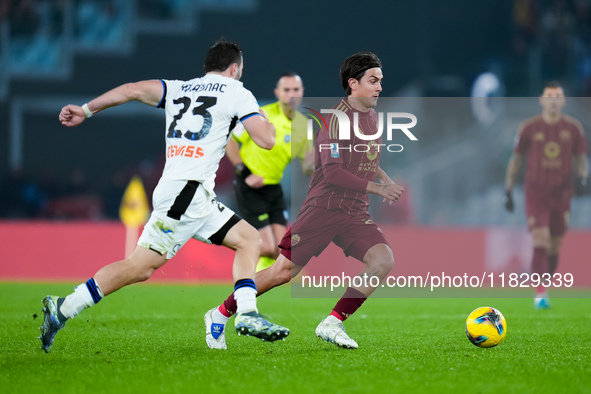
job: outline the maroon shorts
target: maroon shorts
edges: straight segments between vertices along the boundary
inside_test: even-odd
[[[568,226],[570,214],[570,198],[560,198],[534,193],[526,193],[525,204],[528,225],[530,232],[533,228],[542,227],[549,227],[551,236],[563,236],[566,232]]]
[[[353,216],[337,211],[331,211],[316,207],[306,207],[298,216],[291,227],[287,231],[279,245],[282,254],[296,265],[305,266],[313,256],[318,256],[332,241],[341,248],[347,256],[351,256],[361,261],[369,249],[378,244],[389,244],[383,232],[370,218],[368,213],[358,216]]]

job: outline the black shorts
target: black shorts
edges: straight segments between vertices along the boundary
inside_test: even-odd
[[[258,189],[251,188],[245,182],[245,177],[237,175],[234,187],[236,196],[238,210],[242,218],[258,230],[271,224],[280,224],[285,226],[287,223],[287,217],[286,205],[282,189],[280,184],[274,185],[266,185]]]

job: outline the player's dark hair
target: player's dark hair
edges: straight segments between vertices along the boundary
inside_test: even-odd
[[[295,77],[299,76],[298,74],[293,71],[286,71],[278,78],[280,79],[284,77]]]
[[[287,77],[298,77],[300,76],[296,73],[292,71],[285,71],[277,80],[276,84],[276,88],[279,84],[279,82],[282,78]],[[301,80],[301,77],[300,78]]]
[[[216,72],[223,72],[234,63],[241,64],[242,62],[242,52],[241,48],[238,44],[227,41],[226,39],[222,37],[208,50],[204,64],[204,68],[206,73],[213,71]]]
[[[559,82],[555,81],[550,81],[549,83],[548,81],[544,87],[544,89],[549,88],[562,88],[561,84]]]
[[[378,57],[373,52],[359,52],[347,58],[342,64],[340,70],[340,75],[343,88],[348,96],[351,94],[351,89],[348,83],[349,79],[353,78],[359,81],[368,69],[379,67],[381,69],[382,64]]]

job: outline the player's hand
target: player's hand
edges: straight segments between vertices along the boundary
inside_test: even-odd
[[[504,204],[507,211],[512,212],[514,211],[514,202],[512,196],[512,192],[511,190],[507,190],[506,193],[505,204]]]
[[[249,187],[256,189],[260,188],[264,186],[264,178],[256,175],[255,174],[251,174],[246,177],[245,182]]]
[[[393,180],[390,178],[384,173],[383,172],[383,176],[377,178],[380,182],[380,184],[386,185],[395,184]],[[388,199],[389,201],[389,205],[392,205],[394,201],[386,198],[383,199],[384,204]],[[402,190],[404,190],[403,187]]]
[[[302,164],[302,169],[305,175],[309,177],[313,175],[315,168],[315,153],[313,149],[311,149],[306,151],[305,158],[304,162],[300,164]]]
[[[580,176],[576,179],[574,186],[574,191],[576,196],[581,196],[586,195],[589,191],[589,181],[588,177],[584,177]]]
[[[262,108],[259,108],[259,112],[264,119],[268,121],[268,118],[265,112]]]
[[[86,115],[82,107],[74,105],[68,105],[63,107],[59,115],[59,121],[65,126],[70,127],[74,127],[80,124],[86,119]]]
[[[392,183],[393,184],[375,184],[375,190],[372,192],[384,198],[384,200],[397,201],[401,196],[405,189],[400,185]]]

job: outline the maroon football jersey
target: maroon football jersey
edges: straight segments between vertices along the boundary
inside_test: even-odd
[[[325,176],[323,169],[330,165],[340,165],[344,169],[362,180],[375,181],[378,167],[381,148],[381,137],[371,140],[363,140],[357,137],[353,130],[354,124],[354,113],[358,114],[358,127],[363,135],[374,135],[377,131],[378,117],[373,108],[366,112],[354,110],[345,98],[333,108],[342,111],[349,116],[351,140],[339,140],[339,124],[337,116],[331,114],[325,116],[328,129],[323,125],[316,135],[315,144],[315,168],[306,200],[303,205],[302,209],[307,206],[321,207],[330,210],[339,210],[350,215],[356,216],[367,212],[369,201],[367,193],[333,185]]]
[[[557,193],[568,191],[572,195],[572,164],[574,155],[587,154],[588,147],[582,127],[579,122],[572,118],[564,115],[554,124],[548,123],[539,115],[523,122],[518,133],[514,151],[526,157],[526,166],[525,185],[526,189],[542,192]]]

